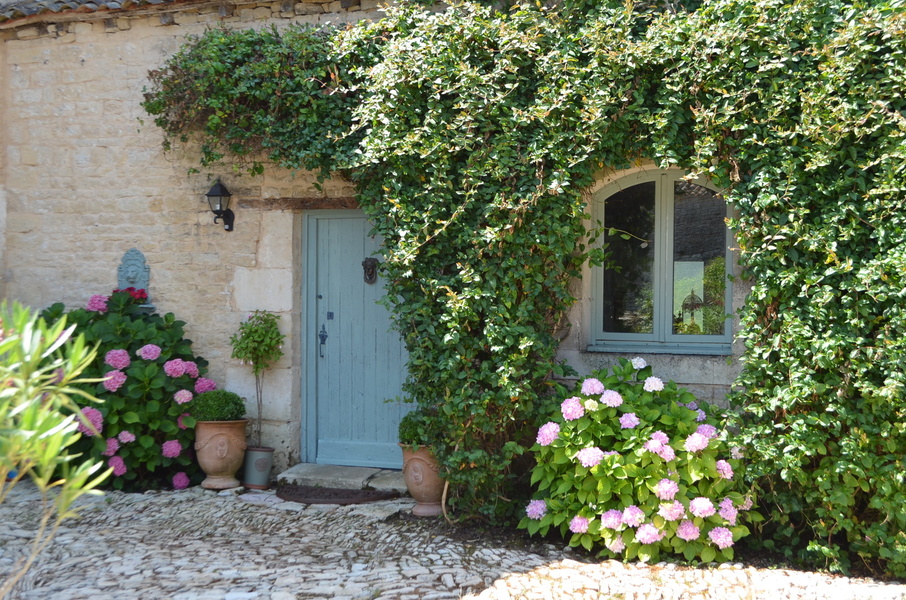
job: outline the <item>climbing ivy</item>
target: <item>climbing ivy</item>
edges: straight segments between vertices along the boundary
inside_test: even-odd
[[[215,30],[190,43],[153,76],[144,106],[172,141],[198,140],[202,162],[243,157],[255,172],[265,158],[284,166],[342,173],[357,183],[359,201],[384,240],[387,303],[411,353],[406,393],[427,416],[458,515],[507,520],[517,504],[511,501],[528,424],[539,417],[551,374],[563,373],[555,358],[557,329],[574,298],[569,287],[585,262],[607,260],[586,216],[584,191],[600,172],[620,169],[643,159],[705,175],[724,190],[737,215],[733,223],[752,291],[740,314],[747,355],[734,399],[751,475],[769,516],[760,532],[765,544],[803,560],[845,570],[854,558],[898,576],[906,575],[906,518],[901,511],[904,465],[904,275],[906,264],[906,9],[902,0],[717,0],[690,4],[573,1],[551,8],[521,4],[504,11],[466,2],[434,13],[403,2],[382,21],[331,31],[296,28],[238,32]]]

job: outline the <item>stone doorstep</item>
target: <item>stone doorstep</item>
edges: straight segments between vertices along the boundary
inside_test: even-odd
[[[372,489],[382,491],[395,491],[405,494],[406,488],[401,471],[395,470],[361,467],[353,467],[303,463],[291,467],[276,477],[277,481],[297,485],[315,486],[348,489]]]

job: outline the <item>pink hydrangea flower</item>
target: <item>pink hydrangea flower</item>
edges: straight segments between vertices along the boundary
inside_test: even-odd
[[[664,478],[657,483],[655,490],[655,495],[662,500],[673,500],[678,492],[679,488],[678,483],[670,479]]]
[[[593,412],[599,408],[598,402],[592,399],[589,399],[585,401],[584,400],[583,405],[584,409],[588,412]]]
[[[738,460],[739,460],[745,457],[742,451],[739,447],[733,447],[730,451],[731,458]]]
[[[732,479],[734,473],[731,465],[725,460],[718,460],[716,463],[716,469],[721,477],[725,479]]]
[[[136,436],[132,433],[124,430],[118,434],[118,440],[122,443],[128,443],[132,442],[136,440]]]
[[[579,398],[577,397],[572,397],[565,400],[561,405],[561,411],[565,420],[570,421],[581,418],[584,414],[584,409]]]
[[[664,445],[657,453],[663,460],[668,462],[674,460],[676,456],[674,449],[668,445]]]
[[[81,412],[85,419],[90,423],[90,427],[81,420],[79,420],[78,429],[83,434],[91,436],[92,435],[100,434],[102,430],[103,416],[101,412],[97,409],[92,407],[86,407],[81,409]]]
[[[164,371],[169,377],[176,378],[185,374],[186,370],[184,360],[176,358],[166,362],[164,365]]]
[[[621,536],[618,536],[611,542],[605,545],[612,553],[618,554],[622,552],[625,548],[625,544],[623,541]]]
[[[669,438],[664,432],[660,431],[656,431],[651,434],[650,438],[655,441],[659,442],[662,444],[669,444]]]
[[[582,394],[589,395],[596,395],[600,394],[605,391],[604,385],[597,379],[593,378],[589,378],[584,380],[582,384],[581,389]]]
[[[198,367],[196,363],[192,361],[184,361],[185,372],[190,378],[194,379],[199,376],[199,371]]]
[[[145,360],[156,360],[160,356],[161,352],[161,348],[154,344],[147,344],[139,349],[136,354],[141,358]]]
[[[644,445],[644,449],[649,452],[657,454],[660,452],[663,447],[663,445],[659,440],[649,439]]]
[[[736,525],[736,520],[738,515],[738,511],[734,505],[732,500],[728,497],[723,500],[719,505],[720,508],[718,514],[732,526]]]
[[[684,520],[679,526],[676,533],[677,536],[686,541],[693,541],[698,539],[700,535],[700,530],[691,520]]]
[[[616,530],[620,528],[623,523],[622,518],[622,512],[616,509],[610,509],[601,516],[601,523],[603,527]]]
[[[131,362],[128,351],[123,349],[115,349],[107,352],[105,356],[105,363],[115,369],[120,370],[127,368]]]
[[[678,501],[674,500],[672,504],[663,504],[659,509],[658,514],[668,521],[675,521],[685,517],[685,507]]]
[[[623,405],[623,399],[621,395],[617,392],[613,390],[605,390],[600,397],[600,401],[607,406],[612,407],[617,407]]]
[[[648,392],[656,392],[664,390],[664,385],[663,381],[659,378],[654,376],[650,376],[644,381],[643,389]]]
[[[587,532],[589,524],[589,519],[578,515],[573,517],[570,523],[569,528],[573,533],[583,533]]]
[[[103,383],[106,390],[112,393],[117,391],[125,382],[127,378],[126,374],[118,370],[114,370],[107,373],[107,378]]]
[[[217,390],[217,385],[213,380],[203,377],[199,377],[196,381],[194,389],[196,394],[199,394],[208,391]]]
[[[685,449],[690,452],[698,452],[707,448],[709,441],[707,437],[699,433],[692,433],[686,440],[684,444]]]
[[[542,426],[539,430],[536,441],[540,446],[548,446],[559,437],[560,425],[554,422],[549,422]]]
[[[640,420],[635,413],[626,413],[620,417],[619,421],[622,429],[628,429],[634,428],[640,424]]]
[[[178,404],[183,404],[188,402],[193,399],[193,395],[191,391],[183,389],[178,391],[174,395],[174,401]]]
[[[707,424],[703,424],[698,426],[696,433],[698,433],[709,439],[715,439],[718,434],[717,429],[713,425]]]
[[[717,527],[708,532],[708,537],[718,548],[723,549],[731,547],[733,544],[733,536],[729,529],[722,527]]]
[[[745,511],[749,510],[753,507],[754,503],[751,497],[746,497],[743,503],[740,507],[741,509]]]
[[[184,489],[188,487],[190,482],[189,478],[185,472],[178,472],[172,477],[172,482],[174,489],[179,490]]]
[[[632,527],[637,527],[644,521],[645,515],[641,509],[634,505],[630,505],[623,510],[622,517],[622,523]]]
[[[697,416],[696,417],[696,422],[702,422],[706,420],[707,416],[705,412],[701,409],[696,409]]]
[[[532,519],[539,520],[544,517],[547,511],[547,506],[545,500],[531,500],[527,507],[526,512],[527,516]]]
[[[705,518],[715,514],[716,510],[711,500],[705,497],[697,497],[690,502],[689,507],[690,511],[694,515],[701,518]]]
[[[603,459],[604,455],[603,451],[596,447],[589,448],[585,448],[581,450],[576,454],[576,458],[584,467],[591,468],[599,464]]]
[[[123,458],[119,456],[114,456],[109,459],[107,463],[109,467],[113,469],[113,476],[121,476],[125,474],[128,470],[126,466]]]
[[[635,357],[630,360],[633,367],[637,370],[641,370],[647,366],[647,362],[643,358],[639,357]]]
[[[118,451],[120,446],[118,440],[115,438],[108,438],[106,444],[107,442],[107,448],[101,455],[108,456],[112,456]]]
[[[177,440],[170,440],[163,443],[162,448],[162,454],[164,457],[173,458],[177,457],[181,454],[182,448],[181,443]]]
[[[658,542],[664,537],[664,533],[659,530],[652,524],[643,524],[636,530],[635,537],[636,540],[643,544],[652,544]]]
[[[187,428],[185,424],[183,422],[184,417],[190,416],[190,413],[183,413],[177,418],[177,422],[178,428],[183,430]]]
[[[86,306],[86,310],[90,311],[103,313],[107,311],[107,303],[108,297],[101,295],[92,295],[89,300]]]

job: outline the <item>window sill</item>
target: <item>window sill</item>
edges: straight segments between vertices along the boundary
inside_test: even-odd
[[[673,343],[641,342],[611,342],[597,341],[586,348],[586,352],[632,354],[665,354],[688,355],[721,356],[732,356],[732,347],[730,343]]]

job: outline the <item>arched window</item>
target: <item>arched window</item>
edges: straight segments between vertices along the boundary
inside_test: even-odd
[[[650,169],[631,174],[599,189],[594,196],[594,216],[605,228],[604,238],[611,253],[612,268],[597,267],[593,275],[593,331],[589,351],[652,352],[699,354],[729,354],[732,334],[730,320],[732,291],[729,283],[731,234],[726,224],[727,206],[722,197],[703,180],[685,179],[683,171]]]

